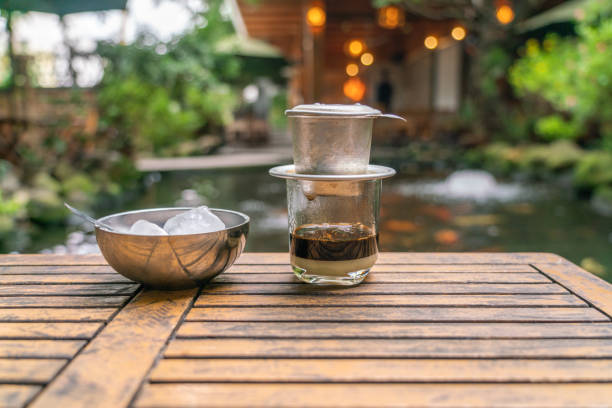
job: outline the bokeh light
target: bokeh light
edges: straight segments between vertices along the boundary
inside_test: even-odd
[[[451,34],[452,38],[458,41],[459,41],[463,40],[466,36],[466,31],[463,27],[459,26],[456,26],[452,29]]]
[[[513,10],[510,6],[505,4],[497,8],[496,13],[496,17],[499,22],[504,25],[508,24],[514,20],[515,15]]]
[[[365,48],[365,44],[361,40],[355,39],[351,40],[348,44],[347,50],[350,55],[354,57],[356,57],[360,55],[364,52]]]
[[[352,76],[350,77],[356,76],[359,72],[359,68],[357,64],[353,63],[349,63],[346,67],[346,71],[347,75]]]
[[[373,64],[374,60],[374,57],[372,53],[367,52],[363,54],[362,54],[360,59],[361,63],[365,66],[369,66]]]
[[[403,26],[405,21],[404,10],[393,5],[383,7],[378,10],[378,23],[381,27],[389,29],[394,29],[399,26]]]
[[[432,50],[438,47],[438,39],[434,36],[427,36],[424,41],[424,44],[426,48]]]
[[[319,28],[323,27],[326,21],[326,14],[322,7],[316,5],[309,8],[306,15],[306,20],[308,25],[315,28]]]
[[[357,77],[354,77],[349,79],[344,83],[343,87],[343,91],[344,95],[350,99],[355,102],[361,101],[365,95],[366,89],[366,84]]]

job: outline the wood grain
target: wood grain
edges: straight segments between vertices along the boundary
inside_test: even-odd
[[[64,323],[52,322],[30,323],[10,322],[12,323],[0,323],[0,338],[44,339],[49,338],[80,339],[90,339],[103,325],[103,323]]]
[[[417,294],[421,295],[430,294],[555,294],[568,293],[563,287],[557,284],[442,284],[438,283],[426,284],[412,284],[408,283],[398,284],[379,284],[375,283],[350,287],[319,287],[302,283],[286,284],[258,284],[254,283],[244,284],[237,283],[231,284],[216,284],[212,283],[204,288],[203,294],[302,294],[324,293],[349,295],[362,294],[377,294],[381,295],[398,294]]]
[[[243,339],[226,339],[212,338],[210,339],[182,339],[173,341],[168,348],[169,355],[178,355],[186,353],[200,357],[213,358],[354,358],[410,358],[414,356],[422,356],[427,353],[431,353],[431,349],[418,350],[408,346],[413,345],[421,345],[425,342],[412,342],[405,339]],[[447,342],[448,346],[444,347],[444,341],[437,341],[441,348],[441,357],[446,357],[461,352],[486,355],[495,353],[495,350],[484,349],[481,351],[468,348],[454,350],[449,347],[457,343]],[[510,348],[513,343],[504,343],[499,339],[499,347],[508,344]],[[537,343],[532,341],[533,347],[537,347]],[[437,356],[429,354],[428,357],[432,358]],[[433,340],[431,348],[437,343]],[[504,353],[503,348],[498,354]]]
[[[534,272],[527,273],[499,272],[442,273],[434,272],[389,272],[385,273],[371,273],[362,284],[383,283],[551,283],[550,279],[540,273]],[[256,273],[238,274],[234,273],[232,274],[222,274],[215,278],[213,282],[218,283],[297,283],[300,281],[292,274],[268,273]]]
[[[54,284],[58,283],[71,284],[92,284],[127,283],[134,283],[134,282],[116,273],[78,274],[61,274],[20,274],[2,275],[0,278],[0,285],[47,284]]]
[[[520,338],[524,339],[567,338],[612,338],[612,323],[457,323],[363,323],[293,322],[184,322],[178,330],[177,337],[182,338],[213,337],[255,338],[259,337],[276,338],[421,338],[492,338],[501,339]]]
[[[525,339],[500,340],[482,339],[403,339],[399,341],[348,341],[346,346],[357,346],[357,350],[349,352],[354,355],[383,357],[387,351],[377,351],[360,350],[361,346],[385,347],[389,346],[391,350],[401,353],[402,358],[586,358],[612,358],[612,338],[608,339]],[[172,358],[204,358],[210,356],[210,345],[207,340],[189,339],[178,339],[171,343],[165,353],[165,357]],[[323,343],[316,343],[322,346],[332,344],[334,350],[345,340],[330,341]],[[378,364],[390,373],[394,373],[386,363]],[[299,342],[296,350],[302,351]],[[267,381],[283,381],[282,379],[266,380]],[[332,353],[321,351],[327,355]],[[280,342],[279,347],[285,344]],[[343,356],[347,353],[342,351]]]
[[[135,403],[138,408],[167,406],[178,407],[216,407],[227,406],[229,401],[233,407],[393,407],[438,407],[451,408],[522,407],[537,408],[558,406],[575,407],[607,407],[612,399],[612,387],[608,384],[360,384],[356,385],[336,384],[152,384],[145,386]]]
[[[163,359],[153,371],[150,378],[152,382],[347,382],[371,383],[380,382],[581,382],[612,381],[612,360],[568,360],[562,359],[514,360],[428,359],[413,360],[403,359],[388,359],[384,360],[366,359],[349,360],[345,359],[319,359],[275,360],[266,358],[262,359]]]
[[[95,254],[89,255],[60,255],[38,254],[4,254],[0,256],[0,265],[8,266],[15,265],[80,265],[84,266],[97,265],[107,265],[107,264],[102,255]]]
[[[71,358],[85,345],[86,341],[80,340],[0,340],[0,357],[7,358]]]
[[[612,285],[575,265],[567,263],[563,265],[537,265],[540,270],[564,286],[570,287],[573,292],[587,299],[592,304],[597,307],[609,316],[612,316]]]
[[[48,285],[44,284],[40,285],[0,285],[0,296],[42,295],[48,296],[51,295],[129,295],[134,294],[139,288],[139,284],[56,284]]]
[[[50,274],[70,275],[75,274],[102,274],[117,273],[108,265],[15,265],[11,266],[0,266],[0,270],[0,275],[10,275],[17,274],[21,275],[26,274],[41,274],[45,275]],[[4,277],[0,277],[0,282],[4,280]],[[0,255],[0,265],[2,258]]]
[[[68,361],[61,359],[8,359],[0,359],[0,382],[5,383],[36,384],[44,384],[50,381]]]
[[[85,308],[8,308],[6,309],[0,309],[0,322],[38,322],[42,321],[47,322],[56,321],[54,322],[65,321],[81,321],[86,322],[107,321],[117,309],[111,308],[93,308],[89,309]]]
[[[0,297],[0,307],[64,307],[68,308],[73,307],[87,307],[91,308],[100,307],[116,307],[121,306],[129,300],[129,296],[117,296],[112,296],[8,296]]]
[[[536,270],[528,264],[411,264],[375,264],[371,270],[371,274],[389,272],[409,272],[422,273],[427,272],[450,273],[465,273],[510,272],[535,272]],[[265,273],[285,273],[294,274],[289,264],[234,264],[223,274]]]
[[[25,406],[32,397],[38,393],[41,388],[40,386],[24,385],[18,385],[0,384],[0,406],[4,408],[16,408]]]
[[[150,290],[143,291],[116,316],[85,348],[51,384],[46,387],[35,401],[31,404],[31,408],[68,406],[73,407],[121,407],[127,405],[160,351],[195,295],[196,289],[182,291],[166,292]]]
[[[479,253],[475,252],[469,253],[463,252],[459,253],[445,252],[430,253],[424,252],[415,253],[405,252],[383,252],[379,254],[378,264],[516,264],[545,263],[554,264],[568,262],[563,258],[555,254],[547,253]],[[236,262],[236,264],[289,264],[289,256],[287,252],[263,252],[261,253],[243,253]]]
[[[560,295],[414,295],[388,295],[384,296],[372,295],[365,295],[343,296],[322,294],[318,295],[237,295],[229,294],[227,295],[202,296],[197,299],[195,307],[216,306],[263,306],[261,305],[318,307],[335,306],[482,306],[498,307],[515,306],[548,306],[589,307],[586,303],[576,296],[568,294]]]
[[[416,307],[343,307],[310,308],[292,307],[257,307],[239,308],[225,307],[221,308],[213,307],[202,307],[192,309],[187,317],[186,321],[347,321],[374,322],[385,321],[408,322],[504,322],[518,322],[522,321],[537,322],[609,322],[610,318],[592,308],[531,308],[527,307],[517,308],[467,308],[439,307],[434,308]]]

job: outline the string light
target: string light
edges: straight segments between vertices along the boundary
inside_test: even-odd
[[[432,50],[437,48],[438,46],[438,40],[435,36],[429,35],[431,36],[427,36],[424,41],[424,44],[426,48]]]
[[[496,17],[499,22],[504,25],[508,24],[514,20],[515,14],[511,6],[507,4],[502,4],[504,5],[499,6],[496,11]]]
[[[404,10],[393,5],[383,7],[378,10],[378,24],[382,27],[388,29],[394,29],[399,26],[403,26],[405,21],[405,17]]]
[[[365,45],[362,40],[356,39],[352,39],[354,40],[349,41],[348,46],[347,44],[346,50],[350,56],[355,57],[357,57],[361,55],[365,50]]]
[[[357,64],[353,63],[350,63],[346,66],[346,70],[345,68],[347,75],[348,75],[352,77],[356,76],[359,72],[359,68]]]
[[[326,14],[323,8],[317,5],[313,5],[313,6],[309,8],[306,14],[306,20],[308,25],[313,28],[319,28],[323,27],[326,21]]]
[[[451,34],[452,38],[458,41],[459,41],[463,40],[466,36],[466,31],[463,27],[459,26],[456,26],[452,29]]]
[[[361,101],[365,95],[366,89],[366,85],[358,77],[354,77],[347,80],[343,85],[343,91],[344,95],[350,99],[355,102]]]
[[[374,60],[374,58],[373,54],[367,52],[363,54],[362,54],[360,59],[361,63],[365,66],[369,66],[373,64]]]

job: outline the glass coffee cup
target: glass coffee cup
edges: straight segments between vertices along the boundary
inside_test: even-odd
[[[395,171],[388,167],[369,165],[366,173],[346,175],[320,175],[296,174],[294,165],[275,167],[269,171],[272,176],[285,178],[287,182],[287,190],[289,229],[290,263],[295,274],[303,282],[322,284],[354,285],[363,281],[378,258],[378,227],[379,205],[382,179],[394,175]]]

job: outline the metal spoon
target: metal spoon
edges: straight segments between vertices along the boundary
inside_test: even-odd
[[[116,232],[116,229],[105,223],[103,223],[97,220],[85,213],[71,206],[65,202],[64,201],[64,206],[68,209],[74,214],[84,219],[92,224],[97,227],[101,227],[112,232]]]

